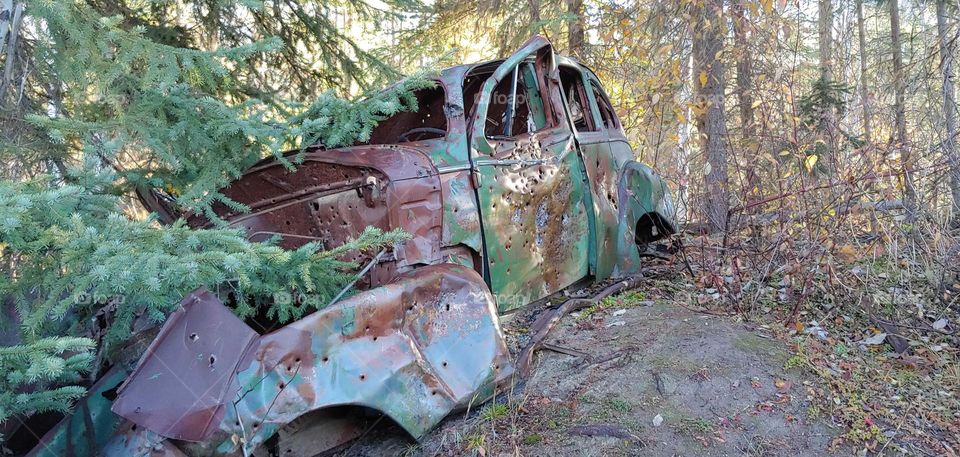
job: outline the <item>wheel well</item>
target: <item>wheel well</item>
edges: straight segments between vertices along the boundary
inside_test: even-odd
[[[643,215],[638,218],[635,228],[635,240],[638,245],[645,244],[662,239],[674,233],[672,226],[663,218],[658,213],[650,212]]]
[[[378,427],[403,430],[391,417],[374,408],[350,404],[324,407],[307,413],[282,426],[272,437],[268,439],[253,452],[253,457],[266,457],[274,455],[328,455],[334,453],[365,432],[369,432]]]

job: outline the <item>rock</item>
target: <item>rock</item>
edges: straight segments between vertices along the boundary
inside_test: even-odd
[[[658,414],[653,418],[652,422],[655,427],[659,427],[663,422],[664,421],[663,417],[659,414]]]

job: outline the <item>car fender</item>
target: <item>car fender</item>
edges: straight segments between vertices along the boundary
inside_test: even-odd
[[[618,242],[617,247],[618,263],[614,274],[627,274],[635,272],[639,269],[639,254],[637,248],[638,240],[654,241],[676,233],[675,213],[670,191],[665,181],[646,165],[632,160],[625,163],[619,172],[618,187]],[[637,227],[643,228],[644,233],[637,233]]]
[[[254,449],[284,426],[307,413],[339,405],[366,406],[387,415],[416,439],[424,435],[449,413],[491,397],[496,387],[509,379],[513,371],[491,293],[477,272],[453,263],[422,267],[403,275],[390,284],[362,292],[261,337],[232,314],[210,293],[201,289],[189,295],[170,318],[119,393],[112,411],[155,434],[177,440],[217,443],[216,452],[230,454]]]

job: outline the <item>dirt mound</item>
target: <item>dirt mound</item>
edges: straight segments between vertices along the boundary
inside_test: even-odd
[[[567,316],[535,358],[531,379],[479,408],[450,417],[421,443],[414,444],[394,427],[379,428],[342,451],[342,455],[532,455],[825,455],[832,438],[838,433],[821,420],[809,419],[807,390],[810,383],[796,370],[785,370],[788,354],[785,344],[730,318],[691,311],[653,285],[612,297],[591,308]],[[523,315],[505,319],[504,326],[511,339],[522,340],[527,332]]]

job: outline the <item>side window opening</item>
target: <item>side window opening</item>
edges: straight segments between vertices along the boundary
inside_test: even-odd
[[[561,83],[564,97],[566,101],[572,121],[577,131],[595,131],[599,130],[594,124],[594,120],[585,90],[581,73],[575,68],[562,65],[559,67]]]
[[[516,67],[508,76],[498,83],[491,95],[490,102],[488,107],[484,133],[489,137],[509,137],[526,133],[531,130],[526,123],[530,117],[525,88],[526,84],[519,75],[519,67]]]
[[[533,132],[543,128],[545,122],[539,90],[536,84],[535,72],[529,63],[521,63],[501,81],[497,85],[491,95],[490,102],[487,112],[485,127],[485,135],[491,138],[504,137],[511,137]]]
[[[390,144],[444,138],[447,130],[447,121],[444,109],[446,99],[443,87],[439,82],[433,87],[416,90],[413,94],[417,101],[417,111],[403,111],[379,122],[372,132],[369,140],[365,142],[359,142],[355,144]]]
[[[619,128],[613,108],[611,104],[596,82],[591,82],[595,99],[596,99],[600,113],[601,118],[605,129],[610,130],[615,130]]]

